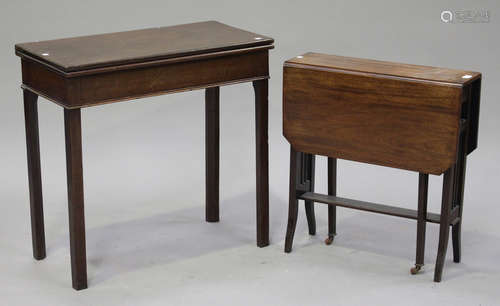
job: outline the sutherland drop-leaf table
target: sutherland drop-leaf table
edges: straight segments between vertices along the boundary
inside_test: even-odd
[[[328,204],[328,237],[325,242],[330,245],[336,232],[336,206],[344,207],[417,220],[416,265],[410,272],[415,275],[424,265],[425,230],[427,222],[440,224],[439,244],[434,276],[436,282],[441,281],[451,226],[454,261],[461,262],[461,232],[463,199],[467,156],[477,148],[481,81],[481,74],[477,72],[346,57],[310,52],[285,61],[283,75],[283,134],[291,144],[290,167],[289,217],[284,252],[291,252],[297,217],[298,201],[304,199],[310,234],[315,234],[314,202]],[[337,158],[419,172],[417,210],[345,198],[337,196]],[[428,174],[443,175],[442,205],[440,214],[427,213]],[[315,155],[328,156],[328,195],[314,193],[314,177]]]

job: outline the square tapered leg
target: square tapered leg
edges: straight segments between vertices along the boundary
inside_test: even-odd
[[[219,86],[205,89],[205,132],[206,176],[206,222],[219,222],[219,158],[219,133],[220,129],[219,120]]]
[[[46,252],[44,228],[43,203],[41,176],[40,157],[39,136],[38,119],[37,100],[38,96],[34,93],[27,90],[23,90],[24,100],[25,124],[26,132],[27,158],[28,168],[29,193],[30,203],[32,239],[33,255],[35,259],[40,260],[46,257]]]
[[[72,276],[72,284],[74,289],[79,290],[87,288],[86,248],[85,235],[84,204],[83,181],[82,158],[81,120],[80,109],[65,109],[64,113],[66,148],[67,174],[68,203],[69,219],[70,243],[71,264]]]
[[[261,79],[263,80],[254,81],[253,85],[255,93],[255,108],[256,140],[256,195],[257,201],[256,205],[257,217],[257,246],[262,247],[269,245],[269,183],[268,130],[268,79]]]

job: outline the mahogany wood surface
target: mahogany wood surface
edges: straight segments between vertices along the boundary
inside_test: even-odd
[[[309,52],[303,55],[302,58],[296,57],[286,61],[286,65],[292,65],[294,64],[312,66],[319,68],[333,69],[371,74],[384,75],[387,77],[404,78],[426,82],[440,83],[439,82],[461,85],[469,83],[482,76],[477,72],[437,67],[383,61],[368,59],[357,58]],[[463,75],[470,75],[470,78],[462,78]]]
[[[452,166],[457,160],[458,137],[460,128],[464,87],[475,86],[482,76],[478,73],[465,71],[348,58],[328,55],[307,53],[300,58],[295,58],[284,63],[283,98],[283,128],[285,136],[294,148],[298,151],[410,170],[431,174],[441,174]],[[479,112],[479,98],[472,107]],[[462,79],[462,75],[470,75],[470,79]]]
[[[23,75],[23,86],[28,89],[66,108],[79,108],[173,92],[214,87],[221,85],[264,79],[269,77],[268,62],[268,50],[260,50],[256,51],[181,62],[167,62],[159,65],[121,70],[114,70],[75,77],[66,77],[52,70],[40,63],[26,58],[22,59]]]
[[[204,21],[195,23],[129,31],[34,42],[15,44],[16,53],[29,56],[41,61],[45,64],[61,71],[70,72],[85,70],[93,68],[112,66],[170,58],[175,58],[193,55],[246,48],[272,44],[274,39],[262,35],[246,31],[214,21]]]

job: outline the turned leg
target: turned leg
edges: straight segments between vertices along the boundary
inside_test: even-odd
[[[296,152],[291,146],[290,155],[290,170],[289,193],[289,212],[287,228],[286,236],[285,241],[285,252],[289,253],[292,249],[293,239],[295,231],[297,221],[298,213],[298,205],[296,183],[297,185],[297,172],[298,156],[300,153]]]
[[[337,195],[337,158],[328,158],[328,195],[335,196]],[[336,205],[328,205],[328,236],[325,241],[325,244],[330,245],[333,241],[336,234]]]
[[[205,92],[205,140],[206,172],[206,222],[219,222],[219,126],[219,87],[214,87],[212,88],[207,88]]]
[[[441,213],[440,218],[440,229],[438,251],[435,268],[434,281],[436,282],[440,282],[442,277],[442,273],[446,256],[447,246],[448,248],[449,235],[450,217],[452,200],[453,192],[453,186],[455,166],[453,166],[444,173],[443,185],[442,198]]]
[[[23,92],[24,100],[25,123],[27,154],[28,174],[30,205],[33,255],[35,259],[40,260],[46,257],[46,252],[44,228],[43,203],[42,192],[40,159],[39,138],[37,100],[38,96],[34,93],[25,89]]]
[[[269,180],[268,157],[268,79],[258,80],[253,82],[255,97],[256,155],[256,195],[257,201],[256,205],[257,219],[257,246],[262,247],[269,245]]]
[[[314,193],[315,169],[315,155],[311,154],[303,154],[304,161],[303,165],[305,166],[304,170],[305,179],[310,182],[309,191]],[[316,235],[316,224],[314,206],[314,201],[305,200],[305,208],[308,225],[309,233],[311,235]]]
[[[66,148],[67,176],[70,241],[71,264],[72,276],[72,284],[74,289],[79,290],[87,288],[86,250],[85,241],[84,201],[83,184],[82,155],[81,120],[80,109],[65,109],[64,113]]]
[[[424,265],[425,247],[426,222],[427,214],[428,185],[428,174],[423,173],[419,173],[418,196],[418,203],[417,226],[417,239],[416,256],[416,260],[415,267],[411,269],[411,274],[417,274],[421,269]]]

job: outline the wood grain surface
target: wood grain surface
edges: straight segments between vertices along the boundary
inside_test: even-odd
[[[232,50],[272,44],[274,39],[262,35],[246,31],[214,21],[206,21],[195,23],[121,32],[25,43],[17,44],[15,48],[17,54],[29,56],[57,69],[66,72],[72,72],[95,68],[120,65],[141,62],[215,52],[227,50]]]
[[[381,64],[375,61],[314,54],[306,54],[302,57],[285,62],[283,86],[283,127],[285,136],[297,151],[381,165],[433,174],[441,174],[456,162],[463,87],[471,83],[455,81],[454,70],[441,69],[442,74],[437,73],[438,68],[387,63]],[[480,79],[481,74],[473,73],[471,79]],[[412,69],[419,71],[412,77]]]

